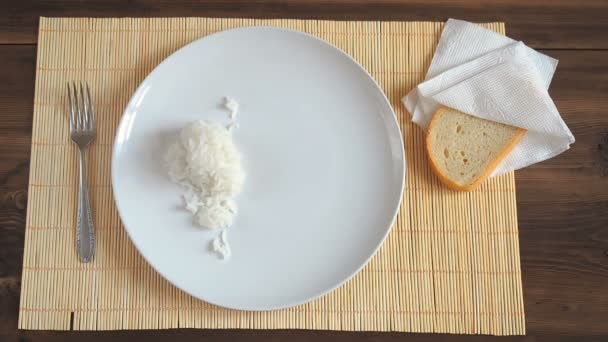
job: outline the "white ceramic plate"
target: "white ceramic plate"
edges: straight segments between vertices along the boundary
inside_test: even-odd
[[[288,307],[309,301],[338,287],[359,271],[375,253],[386,237],[397,213],[403,191],[405,160],[401,134],[392,109],[381,89],[362,67],[336,47],[305,33],[266,27],[251,27],[217,33],[191,43],[167,58],[142,83],[129,102],[118,128],[112,158],[112,180],[115,199],[123,223],[132,241],[143,256],[162,276],[187,293],[213,304],[236,309],[265,310]],[[242,152],[247,177],[244,189],[237,199],[239,213],[228,234],[233,256],[229,261],[222,261],[208,249],[211,241],[219,232],[197,228],[190,213],[183,209],[181,187],[169,181],[163,165],[163,155],[179,129],[196,119],[212,119],[227,122],[227,112],[219,106],[224,95],[232,96],[240,105],[235,139]]]

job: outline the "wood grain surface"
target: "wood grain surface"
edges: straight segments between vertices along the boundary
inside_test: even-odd
[[[606,0],[587,0],[583,1],[561,0],[526,1],[516,0],[497,0],[493,1],[467,0],[432,1],[426,0],[284,0],[228,0],[206,1],[195,0],[165,1],[161,0],[143,1],[100,0],[96,1],[68,0],[44,1],[21,0],[2,5],[6,7],[0,19],[0,43],[35,44],[39,16],[79,16],[83,17],[98,16],[136,16],[186,16],[284,18],[349,20],[423,20],[442,21],[451,17],[465,20],[483,22],[503,21],[508,23],[509,36],[522,41],[535,48],[580,48],[593,49],[608,48],[608,14]]]
[[[126,341],[139,340],[219,341],[232,340],[257,341],[486,341],[494,339],[508,341],[608,341],[608,1],[530,1],[500,0],[490,4],[472,0],[440,1],[435,4],[424,1],[303,1],[134,1],[122,2],[114,0],[85,2],[73,1],[22,1],[0,5],[0,341]],[[524,295],[528,335],[510,337],[362,332],[203,330],[80,332],[17,331],[17,320],[26,208],[35,70],[37,21],[39,15],[56,16],[179,16],[278,17],[340,19],[439,20],[453,17],[478,21],[505,21],[508,35],[525,42],[560,61],[550,92],[558,108],[577,140],[571,149],[558,157],[516,172]]]

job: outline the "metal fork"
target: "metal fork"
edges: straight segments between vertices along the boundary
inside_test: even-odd
[[[67,103],[70,116],[69,125],[71,138],[78,147],[80,152],[80,172],[79,203],[78,207],[76,233],[77,251],[80,261],[84,263],[90,262],[93,258],[95,250],[95,232],[92,214],[88,194],[88,190],[86,178],[86,162],[85,153],[89,144],[93,141],[96,135],[96,129],[95,114],[88,84],[80,82],[78,88],[76,82],[68,82],[67,87]]]

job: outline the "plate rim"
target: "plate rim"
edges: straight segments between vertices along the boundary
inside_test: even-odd
[[[248,311],[266,311],[290,308],[316,300],[332,292],[341,287],[358,275],[377,253],[384,244],[394,225],[401,208],[407,173],[407,161],[403,133],[394,109],[382,88],[368,70],[350,55],[340,48],[329,42],[319,37],[309,33],[293,29],[264,25],[255,25],[234,28],[218,31],[198,38],[180,47],[165,58],[147,74],[130,97],[121,115],[112,144],[111,163],[111,175],[112,194],[120,222],[131,242],[148,265],[164,279],[184,293],[213,305],[229,309]],[[117,148],[117,142],[131,114],[128,114],[129,110],[136,101],[151,77],[165,64],[188,47],[208,38],[238,31],[256,30],[257,29],[268,29],[272,31],[280,31],[312,38],[318,42],[334,50],[352,63],[366,75],[382,96],[384,102],[392,114],[390,122],[396,127],[399,138],[400,154],[402,161],[401,165],[402,169],[400,181],[399,199],[395,205],[390,223],[385,229],[384,234],[365,261],[348,276],[331,287],[324,289],[305,299],[296,301],[290,301],[282,305],[266,305],[253,307],[245,305],[240,306],[226,305],[192,293],[186,290],[167,276],[153,264],[132,237],[130,230],[123,220],[123,212],[120,207],[119,200],[116,195],[116,187],[114,179],[118,177],[116,168]]]

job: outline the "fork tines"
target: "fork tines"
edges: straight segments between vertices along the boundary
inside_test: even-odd
[[[67,82],[67,101],[70,114],[70,131],[74,132],[85,131],[90,131],[95,129],[95,115],[91,99],[90,90],[87,82],[79,81],[79,88],[74,80],[73,82]]]

